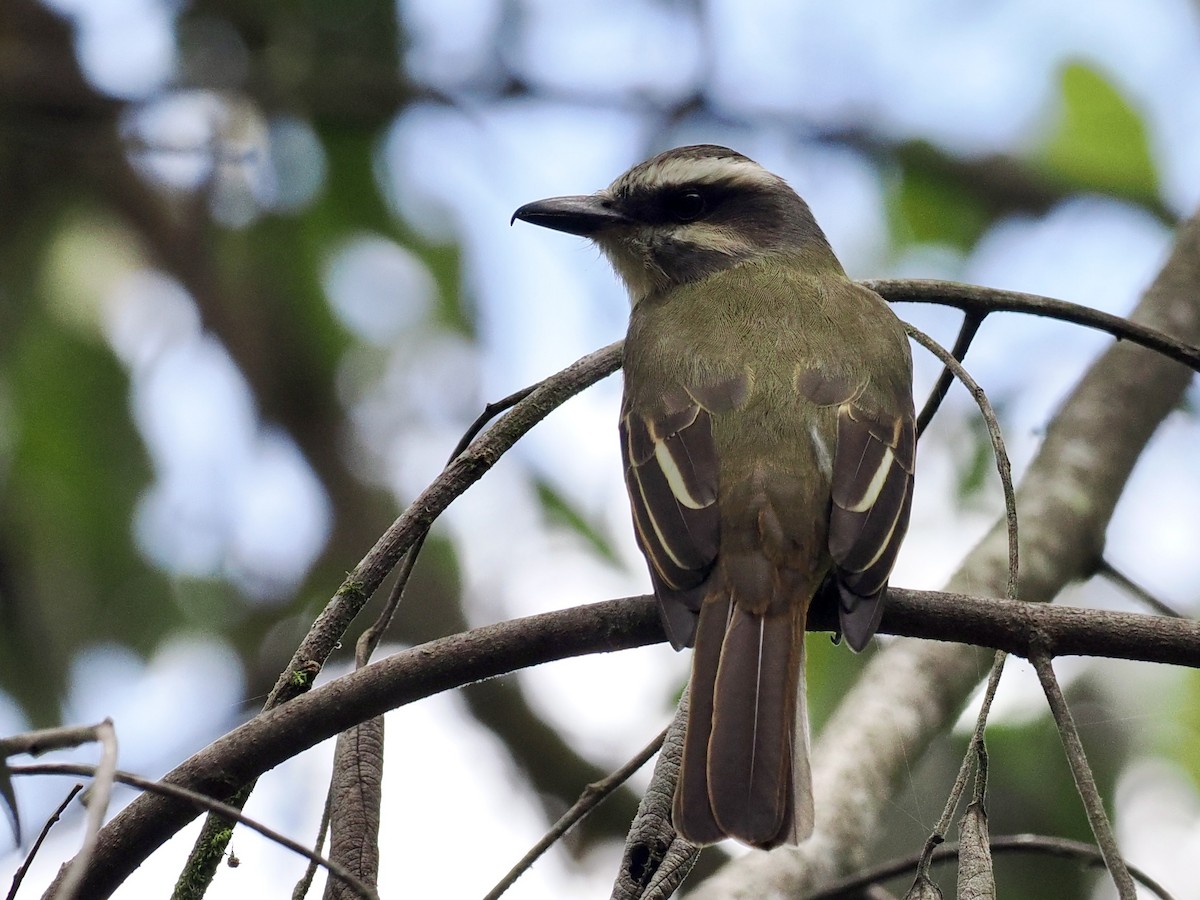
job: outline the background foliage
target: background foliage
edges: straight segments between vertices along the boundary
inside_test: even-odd
[[[731,144],[785,175],[808,199],[852,275],[946,277],[1045,293],[1124,313],[1160,263],[1172,226],[1200,200],[1200,16],[1185,0],[1101,10],[1089,4],[979,6],[952,0],[854,5],[623,0],[619,2],[298,2],[0,0],[0,730],[115,717],[124,767],[155,775],[256,709],[312,617],[401,506],[426,483],[481,406],[621,335],[625,303],[604,265],[570,239],[506,227],[511,209],[535,197],[592,190],[663,146],[702,140]],[[434,875],[384,863],[383,890],[436,875],[440,896],[478,895],[586,784],[639,748],[667,717],[687,663],[661,647],[491,682],[392,717],[388,792],[404,802],[385,818],[385,842]],[[434,531],[391,639],[407,644],[513,615],[646,590],[630,531],[615,450],[615,380],[570,403],[463,500]],[[1069,664],[1076,713],[1130,857],[1183,897],[1200,895],[1183,861],[1200,841],[1198,675],[1078,661]],[[1108,558],[1188,613],[1197,599],[1195,419],[1190,406],[1173,417],[1147,453],[1109,534]],[[895,581],[935,588],[1000,509],[982,430],[959,397],[923,441],[913,530]],[[1000,408],[1018,471],[1059,399],[1105,339],[1060,325],[1011,319],[989,323],[967,363]],[[993,829],[1087,835],[1048,717],[1018,676],[1005,690],[993,742]],[[603,890],[636,799],[627,791],[519,886],[521,897]],[[963,739],[951,737],[917,761],[879,856],[916,850],[935,816]],[[290,763],[249,811],[307,838],[317,827],[321,752]],[[302,865],[248,839],[217,888],[234,897],[293,876]],[[1094,877],[1024,859],[999,877],[1009,896],[1090,896]],[[816,639],[813,711],[819,725],[860,663]],[[66,788],[45,781],[17,785],[28,821],[45,815]],[[486,844],[470,871],[454,869],[454,845],[429,838],[467,827]],[[1073,603],[1129,605],[1114,589],[1094,582],[1072,592]],[[913,307],[900,313],[946,338],[958,317]],[[67,827],[43,853],[46,879],[76,839]],[[138,877],[165,884],[182,851]],[[937,370],[919,359],[919,395]]]

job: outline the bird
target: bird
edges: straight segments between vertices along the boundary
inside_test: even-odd
[[[646,560],[666,635],[676,651],[694,645],[682,759],[672,805],[672,825],[681,837],[700,846],[728,838],[765,850],[811,837],[815,824],[805,688],[805,635],[809,606],[818,594],[836,598],[839,633],[855,652],[866,648],[880,624],[886,587],[911,514],[915,449],[911,356],[905,328],[881,296],[849,279],[805,201],[780,177],[729,147],[703,144],[672,148],[634,166],[598,193],[536,200],[517,209],[512,219],[587,238],[598,246],[628,290],[632,307],[623,352],[624,385],[618,432],[636,540]]]

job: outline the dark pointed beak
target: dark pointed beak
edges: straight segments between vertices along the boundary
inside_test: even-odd
[[[536,225],[580,236],[592,237],[609,228],[627,223],[627,219],[616,207],[612,200],[602,194],[595,195],[556,197],[525,204],[515,211],[510,224],[518,219]]]

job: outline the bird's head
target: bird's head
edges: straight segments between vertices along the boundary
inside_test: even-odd
[[[692,145],[669,150],[633,167],[604,189],[591,195],[556,197],[520,206],[512,218],[592,239],[609,259],[628,288],[634,304],[677,285],[693,281],[745,261],[775,254],[815,253],[823,260],[833,258],[827,242],[806,203],[780,178],[734,150],[714,145]]]

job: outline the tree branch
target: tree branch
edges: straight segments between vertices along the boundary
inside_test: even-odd
[[[655,605],[646,598],[597,604],[494,625],[426,644],[376,662],[260,714],[187,760],[162,779],[220,799],[301,751],[362,721],[439,692],[548,661],[589,653],[629,649],[663,640]],[[198,814],[193,805],[154,795],[142,795],[104,827],[79,892],[91,900],[109,896],[156,848]],[[57,878],[43,896],[55,897]]]
[[[1031,658],[1052,712],[1077,789],[1084,806],[1090,826],[1112,880],[1121,900],[1136,900],[1136,887],[1117,846],[1115,837],[1083,748],[1082,742],[1072,715],[1057,680],[1049,656],[1035,651]]]
[[[1103,867],[1104,861],[1100,851],[1093,845],[1064,838],[1032,834],[1018,834],[991,838],[990,849],[994,856],[1005,854],[1022,854],[1051,856],[1086,865]],[[866,887],[914,871],[918,862],[917,857],[911,856],[890,860],[836,882],[807,897],[806,900],[836,900],[856,896],[856,892]],[[1146,873],[1131,866],[1130,873],[1160,900],[1172,900],[1167,891]],[[940,845],[933,853],[930,861],[935,864],[954,861],[959,851],[957,842]]]
[[[288,850],[309,859],[314,866],[322,866],[329,872],[331,879],[346,883],[351,887],[354,896],[367,900],[379,900],[374,889],[337,864],[280,833],[245,815],[239,810],[204,795],[170,783],[158,782],[127,772],[113,770],[113,781],[192,804],[198,809],[217,812],[225,819],[241,823]],[[99,767],[66,763],[51,763],[15,767],[14,775],[58,775],[95,776]],[[54,815],[55,820],[65,807],[65,802]],[[76,792],[83,786],[76,785]]]
[[[490,625],[403,651],[336,679],[275,709],[267,710],[205,748],[164,777],[163,782],[217,797],[356,723],[439,692],[534,665],[590,653],[609,652],[660,642],[664,639],[654,598],[646,596],[609,601]],[[1027,657],[1036,645],[1052,655],[1093,655],[1200,667],[1200,622],[1145,615],[1037,605],[933,592],[891,590],[880,631],[955,643],[935,645],[960,650],[959,643],[975,641]],[[154,850],[198,814],[194,805],[146,794],[133,802],[103,829],[80,895],[100,899],[110,894]],[[837,626],[833,604],[817,605],[810,617],[813,629],[833,631]],[[44,896],[54,897],[53,884]]]
[[[927,303],[955,307],[970,315],[984,316],[994,312],[1018,312],[1050,318],[1107,332],[1117,338],[1131,341],[1200,371],[1200,348],[1194,345],[1197,338],[1176,339],[1174,331],[1132,318],[1128,319],[1078,304],[1039,295],[934,279],[870,279],[859,282],[891,302]]]
[[[344,634],[350,623],[401,557],[450,503],[492,467],[500,457],[537,423],[567,399],[616,371],[620,364],[622,344],[618,342],[586,356],[540,384],[489,431],[453,461],[408,508],[381,537],[340,586],[293,655],[293,659],[277,683],[266,705],[275,706],[305,689]]]
[[[617,370],[621,360],[620,342],[592,353],[526,391],[516,405],[491,430],[458,455],[387,530],[344,581],[310,627],[268,697],[265,708],[274,708],[307,690],[355,618],[400,558],[423,540],[434,520],[450,503],[486,473],[514,443],[565,400]],[[227,824],[218,816],[209,816],[181,873],[175,896],[189,898],[202,896],[213,875],[213,861],[223,853],[231,835]],[[255,786],[249,783],[234,785],[221,797],[240,809]],[[382,747],[382,728],[376,732]]]

